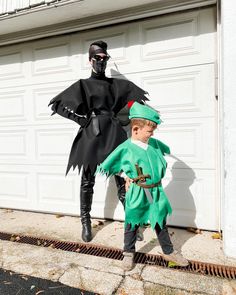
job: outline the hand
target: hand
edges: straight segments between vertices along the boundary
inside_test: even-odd
[[[78,117],[78,124],[83,128],[87,123],[88,122],[86,118],[84,117]]]
[[[126,192],[129,190],[130,184],[134,181],[128,177],[126,178],[125,179],[125,188]]]

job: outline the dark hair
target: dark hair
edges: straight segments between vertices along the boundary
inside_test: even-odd
[[[91,60],[91,58],[95,55],[99,53],[103,53],[107,55],[107,43],[101,40],[97,41],[96,41],[90,44],[89,51],[89,60]]]

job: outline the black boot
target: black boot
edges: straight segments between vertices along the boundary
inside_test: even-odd
[[[115,180],[117,188],[118,194],[118,198],[122,204],[125,209],[125,196],[126,192],[125,187],[125,182],[124,178],[121,177],[117,175],[115,175]]]
[[[82,227],[82,238],[84,242],[90,242],[92,239],[92,234],[91,225],[90,214],[93,196],[93,189],[95,182],[95,177],[89,173],[83,171],[82,177],[81,179],[80,200],[81,219]]]

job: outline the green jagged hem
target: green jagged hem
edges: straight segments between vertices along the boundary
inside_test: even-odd
[[[111,173],[111,172],[103,168],[105,167],[101,166],[103,165],[101,164],[97,166],[97,168],[95,172],[95,176],[99,174],[101,175],[105,175],[106,177],[107,178],[116,174]]]
[[[172,209],[170,208],[166,216],[162,218],[155,218],[154,220],[150,221],[149,218],[144,219],[146,220],[139,221],[141,220],[137,220],[126,218],[125,221],[125,229],[128,224],[132,225],[131,226],[131,229],[134,229],[136,225],[137,226],[144,227],[145,225],[150,224],[152,229],[154,230],[157,223],[159,225],[162,230],[163,226],[163,223],[167,216],[172,214]]]

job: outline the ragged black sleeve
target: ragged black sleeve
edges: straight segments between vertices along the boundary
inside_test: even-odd
[[[53,111],[52,116],[56,113],[61,116],[74,121],[79,124],[83,127],[86,123],[87,122],[86,117],[86,104],[85,100],[81,86],[80,80],[79,80],[60,93],[50,101],[49,106],[51,106],[51,110]]]

